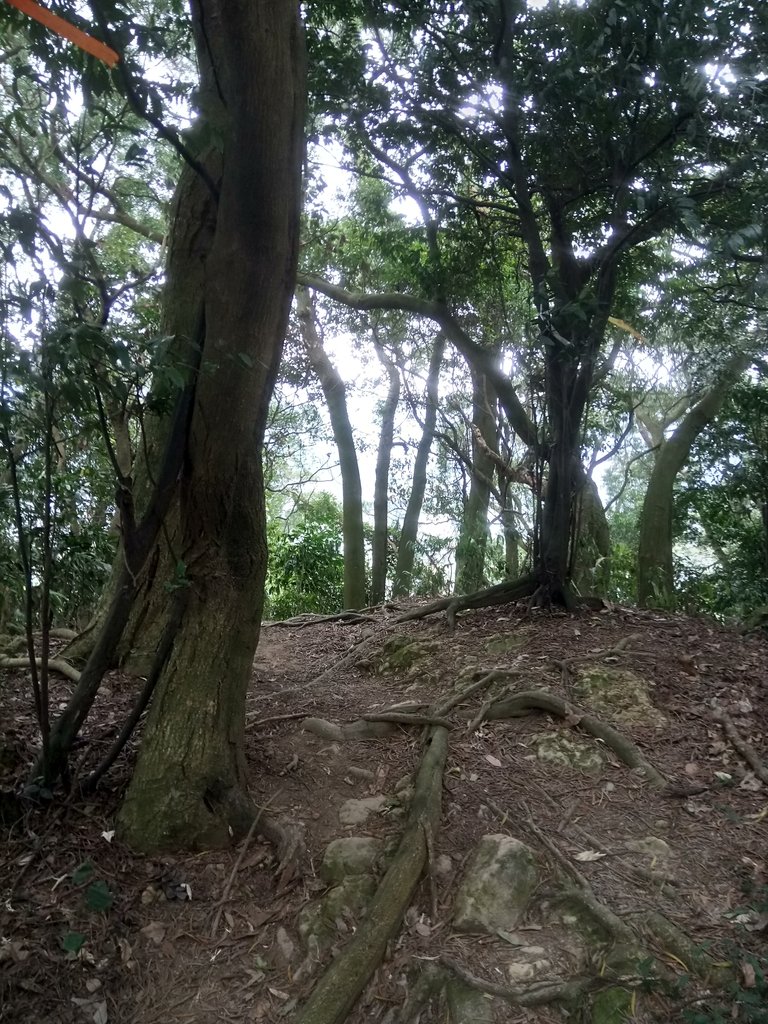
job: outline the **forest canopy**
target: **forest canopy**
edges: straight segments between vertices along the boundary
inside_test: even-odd
[[[0,539],[1,631],[24,633],[31,658],[35,631],[67,626],[80,634],[69,653],[84,669],[71,705],[50,721],[45,662],[32,684],[43,744],[32,777],[49,787],[66,774],[68,756],[108,667],[119,665],[149,679],[133,725],[151,705],[137,773],[121,815],[126,835],[149,846],[173,841],[195,821],[216,842],[239,814],[240,741],[226,745],[227,721],[242,734],[242,698],[262,619],[363,608],[408,598],[480,595],[573,611],[586,601],[636,603],[750,621],[768,600],[768,406],[766,402],[766,11],[762,3],[480,0],[373,5],[356,1],[295,5],[208,2],[123,4],[95,3],[90,24],[76,4],[59,3],[59,14],[102,40],[121,57],[112,68],[6,5],[0,13],[0,244],[2,520]],[[153,835],[145,808],[170,799],[168,750],[195,732],[199,715],[212,723],[198,754],[200,777]],[[232,680],[211,708],[206,696],[211,678]],[[208,821],[214,775],[219,822]]]

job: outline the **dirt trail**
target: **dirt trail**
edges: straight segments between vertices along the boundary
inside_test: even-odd
[[[715,704],[729,713],[740,735],[768,761],[768,643],[760,636],[744,637],[703,620],[619,609],[562,617],[505,606],[462,614],[452,632],[439,617],[392,628],[387,611],[371,622],[264,627],[248,703],[248,755],[252,792],[275,816],[302,825],[308,853],[302,877],[284,891],[275,890],[273,852],[252,838],[246,849],[148,861],[134,857],[111,838],[112,819],[130,768],[124,759],[91,804],[66,806],[19,823],[4,835],[0,926],[0,1022],[152,1022],[293,1021],[320,971],[308,968],[296,922],[328,887],[316,874],[327,843],[344,835],[364,835],[395,844],[407,809],[404,787],[420,764],[422,729],[396,726],[389,737],[338,742],[301,728],[304,717],[343,724],[399,703],[433,705],[456,686],[498,669],[508,692],[545,690],[612,722],[673,785],[658,790],[573,720],[538,714],[467,726],[483,705],[480,696],[453,712],[439,832],[434,836],[431,871],[419,887],[397,941],[349,1018],[351,1022],[390,1020],[403,1002],[410,964],[448,958],[477,978],[503,983],[509,972],[510,936],[479,937],[454,930],[451,915],[456,888],[480,836],[505,832],[535,849],[543,867],[536,906],[517,929],[530,948],[547,948],[552,924],[540,911],[555,877],[572,864],[601,904],[624,921],[641,912],[657,911],[717,957],[732,958],[735,945],[765,957],[768,902],[768,788],[757,779],[711,715]],[[6,765],[24,746],[32,727],[22,673],[7,672],[0,701]],[[605,707],[582,675],[592,669],[636,674],[648,683],[649,705],[638,716],[635,699]],[[135,690],[136,682],[116,675],[100,699],[86,758],[96,760]],[[636,999],[634,1020],[683,1020],[683,1012],[652,992]],[[387,797],[361,825],[344,825],[338,814],[345,801]],[[507,1008],[499,1019],[545,1023],[563,1018],[554,1006]],[[337,919],[331,953],[342,949],[357,926],[349,914]],[[548,969],[565,978],[574,967],[573,951],[564,947]],[[570,745],[600,755],[599,764],[557,759]],[[669,971],[686,973],[672,950],[666,950]],[[55,700],[64,700],[70,684],[57,679]],[[94,908],[93,884],[109,905]],[[445,1020],[427,1005],[421,1020]],[[646,852],[649,836],[660,841],[655,854]]]

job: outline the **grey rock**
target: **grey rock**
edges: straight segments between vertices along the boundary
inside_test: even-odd
[[[480,931],[493,934],[499,929],[512,930],[523,916],[538,882],[538,872],[534,854],[524,843],[506,835],[485,835],[480,841],[470,861],[456,897],[454,909],[454,926],[461,931]]]
[[[382,795],[359,799],[351,799],[344,802],[339,811],[339,819],[342,824],[351,825],[364,823],[371,815],[382,810],[387,802],[387,797]]]
[[[319,871],[320,877],[326,882],[337,883],[349,876],[361,875],[372,872],[375,863],[382,853],[384,845],[381,840],[371,837],[354,836],[333,840],[326,848]]]

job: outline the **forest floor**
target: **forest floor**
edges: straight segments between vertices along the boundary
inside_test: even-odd
[[[656,790],[597,739],[580,732],[577,714],[564,719],[539,713],[466,727],[484,700],[475,696],[455,711],[442,787],[442,821],[430,844],[430,868],[418,886],[399,934],[349,1018],[350,1022],[397,1020],[412,965],[448,958],[475,978],[508,985],[507,963],[517,947],[548,953],[547,972],[567,976],[569,954],[554,955],[541,898],[511,933],[475,936],[452,928],[452,897],[481,835],[503,833],[525,842],[541,861],[540,898],[557,872],[573,870],[600,904],[625,921],[639,911],[658,911],[718,961],[731,964],[738,982],[714,1004],[685,993],[676,1003],[649,984],[636,989],[629,1009],[611,1019],[759,1022],[760,965],[768,954],[768,792],[711,714],[715,707],[725,710],[741,736],[768,762],[768,641],[764,635],[743,636],[703,619],[617,608],[566,616],[509,605],[463,613],[450,631],[442,615],[393,626],[391,610],[380,609],[366,621],[264,626],[247,706],[247,748],[252,794],[275,818],[301,825],[307,850],[301,873],[281,887],[273,851],[253,837],[227,851],[150,859],[133,856],[114,836],[114,818],[136,748],[129,749],[92,799],[61,801],[0,831],[0,1021],[16,1024],[200,1024],[292,1021],[321,971],[308,969],[296,923],[299,912],[328,888],[316,873],[329,841],[350,834],[389,839],[403,829],[402,780],[416,773],[422,754],[422,729],[394,725],[390,736],[335,742],[302,727],[306,717],[344,724],[405,701],[434,706],[457,685],[496,669],[506,673],[507,690],[545,690],[589,711],[573,694],[579,666],[602,665],[635,672],[648,682],[652,709],[644,720],[613,715],[614,724],[673,785]],[[12,786],[31,757],[33,715],[24,672],[3,670],[0,686],[1,788]],[[113,673],[99,697],[81,755],[83,766],[102,755],[141,684]],[[602,764],[587,771],[540,758],[541,734],[576,736],[603,751]],[[492,1019],[548,1024],[569,1019],[555,1004],[525,1008],[507,1003]],[[360,825],[342,825],[338,811],[348,800],[382,796],[388,799]],[[682,955],[657,943],[652,952],[683,983],[690,967]],[[343,912],[331,954],[344,947],[357,925]],[[57,676],[51,695],[54,709],[65,701],[73,684]],[[448,1019],[437,1002],[420,1014],[423,1022]],[[636,851],[655,836],[656,855],[644,863]]]

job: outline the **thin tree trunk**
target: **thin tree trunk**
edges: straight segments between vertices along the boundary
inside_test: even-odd
[[[388,510],[389,476],[392,448],[394,437],[394,423],[400,396],[400,374],[397,366],[386,354],[382,346],[377,341],[375,345],[378,357],[387,372],[389,383],[387,395],[382,409],[380,434],[376,462],[373,511],[374,522],[372,548],[371,603],[375,605],[384,600],[386,589],[388,544],[389,536]]]
[[[439,393],[439,376],[446,343],[445,337],[441,332],[435,339],[430,360],[426,385],[426,403],[422,433],[415,456],[410,493],[403,520],[398,547],[397,559],[392,588],[393,598],[409,595],[412,590],[413,570],[420,517],[426,490],[428,464],[435,431]]]
[[[312,297],[307,289],[301,286],[296,289],[297,308],[304,344],[311,364],[318,378],[327,404],[338,455],[342,482],[342,522],[344,565],[343,599],[345,608],[362,608],[366,603],[366,573],[361,481],[353,432],[347,408],[345,384],[325,352],[318,334]]]
[[[118,819],[121,835],[131,845],[144,851],[225,844],[244,826],[241,810],[244,785],[244,706],[260,624],[267,556],[260,449],[294,287],[298,234],[304,96],[302,45],[297,3],[284,0],[192,0],[192,15],[202,79],[200,102],[211,138],[221,139],[222,150],[214,235],[210,246],[199,253],[205,272],[200,297],[205,310],[202,362],[178,495],[178,538],[184,573],[177,583],[190,588],[184,616],[149,713],[136,768]],[[190,208],[180,204],[173,230],[193,239],[197,226],[189,222]],[[185,281],[168,281],[171,299],[184,295]],[[186,303],[194,304],[199,295],[187,290]]]
[[[658,450],[644,499],[640,520],[637,567],[638,602],[643,607],[659,602],[666,604],[672,600],[674,591],[673,562],[673,528],[674,487],[677,477],[689,458],[691,447],[698,436],[717,415],[721,408],[729,390],[750,362],[750,357],[738,353],[731,358],[705,394],[682,419],[670,437],[663,440]]]
[[[489,534],[488,517],[492,479],[495,469],[495,463],[489,452],[497,450],[496,419],[490,398],[490,387],[485,375],[470,366],[473,383],[473,425],[477,427],[486,445],[479,443],[473,432],[472,441],[472,463],[470,491],[464,511],[456,555],[456,575],[455,590],[457,594],[471,593],[485,586],[484,572],[486,548]]]

